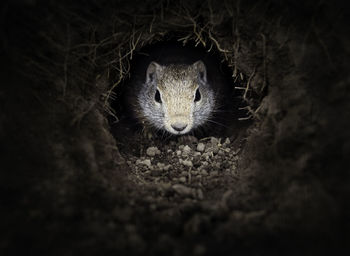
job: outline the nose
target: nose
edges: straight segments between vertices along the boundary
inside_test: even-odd
[[[183,123],[175,123],[170,126],[175,130],[179,132],[183,131],[187,126],[187,124]]]

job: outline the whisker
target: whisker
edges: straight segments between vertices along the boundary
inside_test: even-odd
[[[227,128],[229,127],[221,123],[208,119],[207,118],[206,122],[213,123],[219,125],[223,127]]]

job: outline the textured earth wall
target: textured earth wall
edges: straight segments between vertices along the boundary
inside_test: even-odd
[[[193,1],[189,2],[151,1],[135,3],[119,1],[56,2],[19,1],[3,3],[1,9],[2,45],[2,85],[0,89],[0,136],[1,144],[0,191],[0,255],[36,254],[53,255],[226,255],[242,254],[253,255],[303,255],[336,253],[343,249],[348,249],[349,177],[348,157],[350,153],[349,52],[349,40],[345,17],[349,13],[340,2],[333,3],[308,1],[302,3],[271,1]],[[122,122],[123,113],[114,113],[112,106],[123,99],[113,97],[126,86],[132,60],[144,47],[166,41],[175,41],[214,52],[232,72],[235,87],[244,87],[239,97],[246,105],[246,119],[234,122],[221,134],[207,132],[206,136],[173,137],[166,139],[132,130]],[[119,118],[119,123],[110,122]]]

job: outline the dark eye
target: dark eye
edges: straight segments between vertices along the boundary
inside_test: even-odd
[[[195,94],[195,98],[194,101],[196,102],[200,101],[201,97],[201,95],[199,89],[197,89]]]
[[[163,103],[162,102],[159,90],[157,88],[155,95],[155,101],[159,103]]]

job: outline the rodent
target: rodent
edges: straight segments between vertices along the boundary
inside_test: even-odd
[[[159,130],[167,131],[172,134],[179,135],[186,134],[204,124],[211,119],[216,107],[216,100],[213,88],[207,78],[207,70],[203,61],[199,60],[191,64],[177,64],[161,65],[154,61],[150,62],[147,69],[145,79],[136,95],[137,99],[137,117]]]

